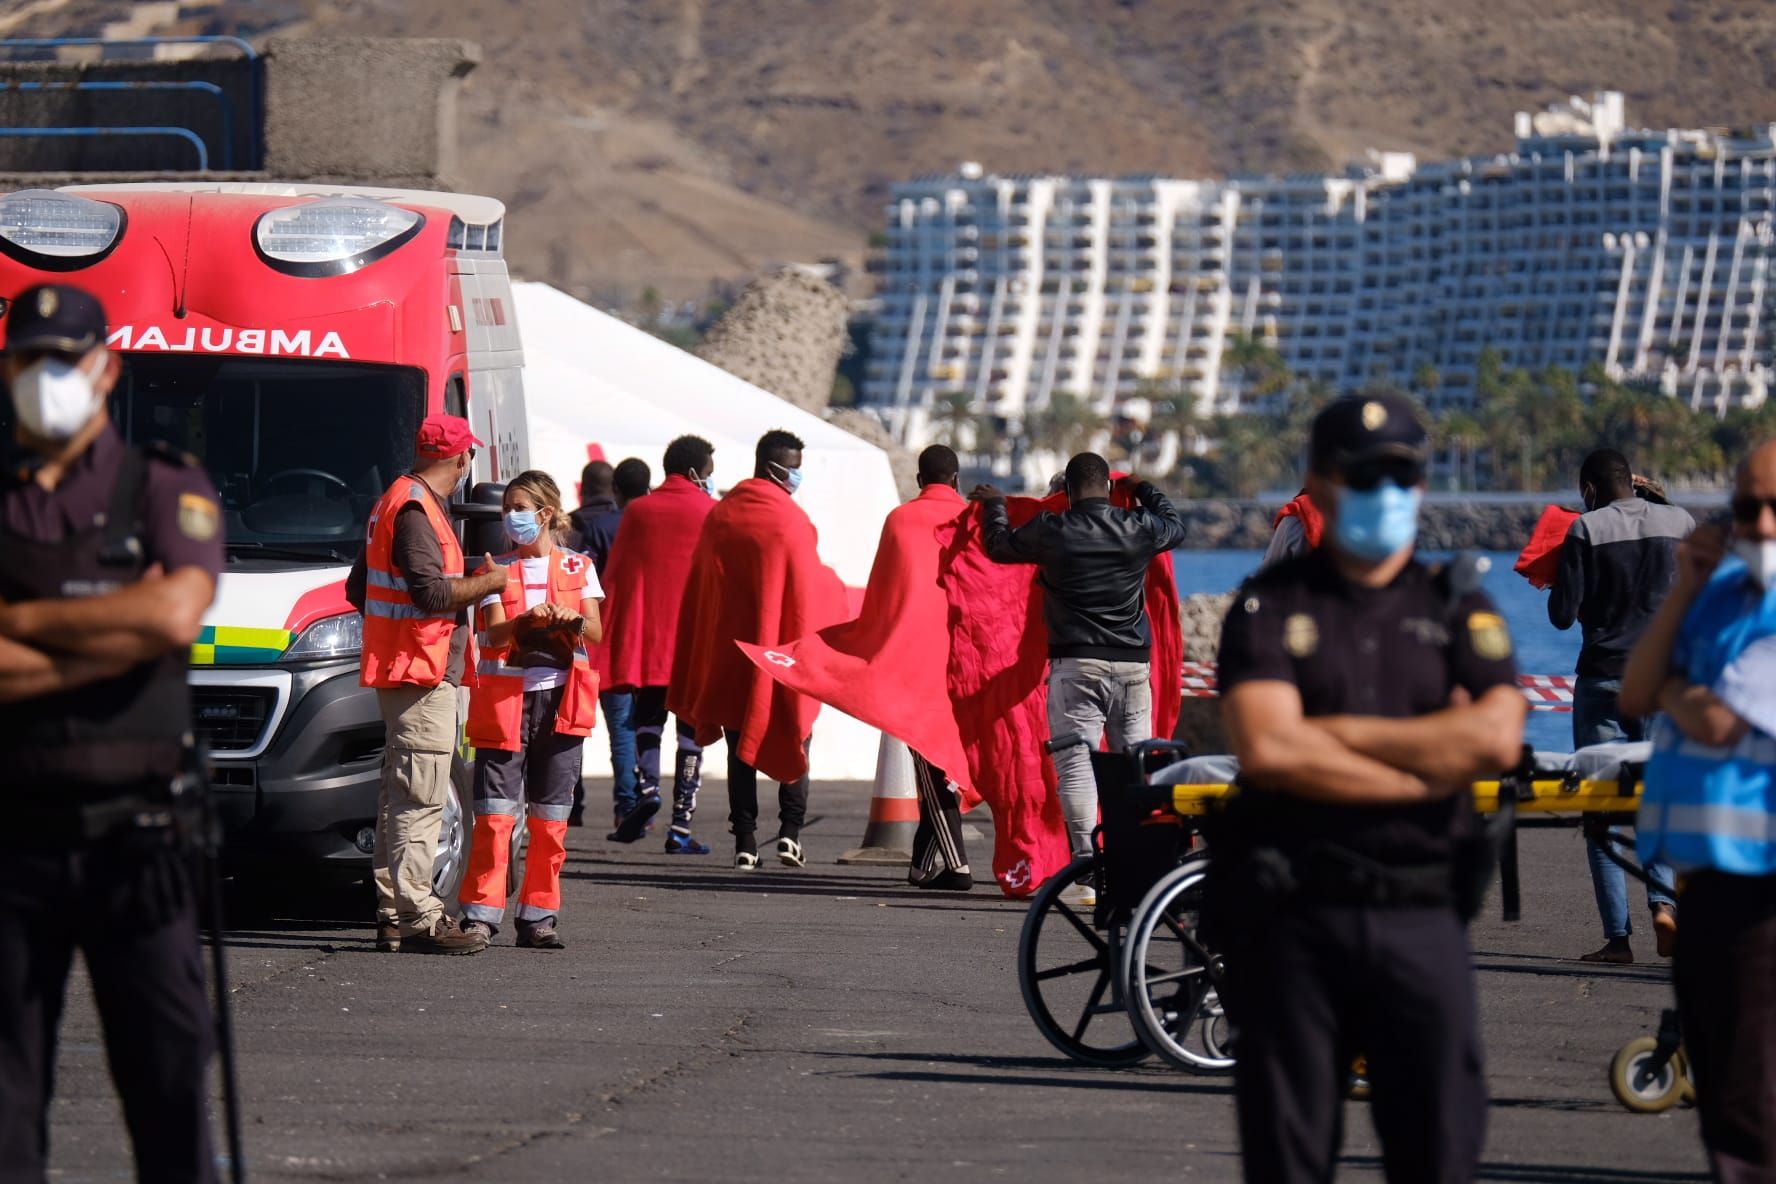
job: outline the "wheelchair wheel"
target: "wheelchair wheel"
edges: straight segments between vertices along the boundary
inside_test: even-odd
[[[1118,972],[1122,943],[1119,925],[1103,931],[1094,928],[1093,910],[1065,902],[1061,896],[1076,885],[1092,882],[1099,864],[1093,859],[1078,859],[1046,883],[1034,897],[1024,923],[1018,950],[1019,985],[1028,1011],[1041,1033],[1053,1046],[1075,1060],[1099,1066],[1118,1067],[1139,1063],[1151,1054],[1130,1026]]]
[[[1161,879],[1149,892],[1135,912],[1124,950],[1122,978],[1125,984],[1131,1021],[1145,1044],[1168,1062],[1194,1072],[1226,1073],[1235,1062],[1228,1048],[1228,1024],[1217,993],[1218,959],[1199,942],[1197,934],[1207,859],[1189,860]]]
[[[1651,1034],[1632,1039],[1618,1051],[1610,1066],[1609,1079],[1612,1091],[1619,1102],[1630,1111],[1649,1114],[1663,1113],[1680,1103],[1689,1087],[1682,1052],[1675,1053],[1662,1065],[1654,1065],[1657,1041]]]

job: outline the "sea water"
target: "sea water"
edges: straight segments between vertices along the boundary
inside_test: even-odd
[[[1578,625],[1564,632],[1553,628],[1547,617],[1547,592],[1536,589],[1511,569],[1517,555],[1508,553],[1489,553],[1490,565],[1483,586],[1507,622],[1516,647],[1519,671],[1526,674],[1572,675],[1582,639]],[[1261,550],[1185,551],[1174,552],[1174,569],[1181,596],[1203,593],[1219,594],[1231,591],[1260,564]],[[1562,712],[1531,711],[1526,739],[1540,751],[1571,751],[1571,714]]]

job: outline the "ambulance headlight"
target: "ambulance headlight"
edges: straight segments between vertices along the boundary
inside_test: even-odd
[[[257,250],[267,264],[288,274],[310,277],[350,274],[392,252],[416,236],[426,222],[421,214],[367,198],[326,198],[268,211],[257,220],[254,233]]]
[[[70,271],[89,266],[106,256],[120,239],[125,223],[124,211],[118,206],[63,192],[48,190],[24,190],[0,196],[0,250],[15,260],[42,271]]]
[[[312,661],[357,656],[362,648],[362,616],[355,611],[324,618],[308,626],[282,655],[282,661],[291,662]]]

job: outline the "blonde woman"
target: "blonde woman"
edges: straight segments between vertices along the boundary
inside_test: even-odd
[[[557,543],[568,522],[555,481],[542,472],[526,471],[508,483],[503,502],[506,531],[516,549],[499,560],[509,571],[505,589],[481,601],[478,624],[480,659],[470,701],[467,733],[476,750],[473,849],[461,892],[464,928],[491,941],[503,919],[511,838],[522,808],[530,840],[528,860],[516,914],[517,946],[535,949],[564,949],[557,927],[567,821],[581,773],[582,740],[593,728],[599,689],[588,651],[603,638],[598,604],[603,595],[590,559]]]

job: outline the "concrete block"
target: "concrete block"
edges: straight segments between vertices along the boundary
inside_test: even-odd
[[[332,177],[369,182],[396,176],[434,178],[447,185],[456,173],[457,96],[461,81],[480,62],[480,48],[471,42],[449,39],[272,39],[267,44],[265,168],[274,177],[306,178]]]

